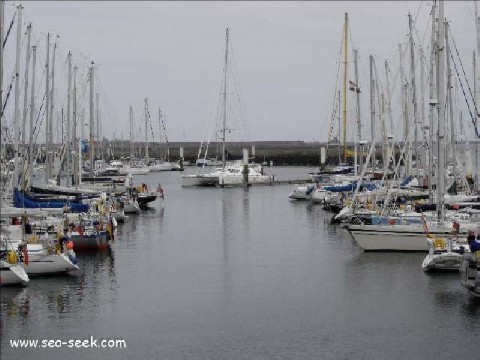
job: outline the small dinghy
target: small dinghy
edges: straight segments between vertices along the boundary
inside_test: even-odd
[[[427,240],[429,251],[422,264],[423,271],[457,271],[460,269],[462,262],[462,257],[464,253],[469,252],[468,244],[461,242],[457,239],[451,238],[446,239],[442,238],[435,238],[428,237]]]

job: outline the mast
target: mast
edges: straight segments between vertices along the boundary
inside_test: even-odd
[[[357,173],[357,149],[362,139],[361,128],[361,118],[360,95],[360,87],[359,83],[358,64],[358,49],[354,49],[354,61],[355,79],[356,85],[355,92],[356,90],[357,110],[357,140],[355,143],[355,173]],[[363,153],[360,157],[359,167],[362,168]]]
[[[101,137],[100,136],[100,121],[99,102],[99,94],[97,91],[96,96],[96,132],[95,137],[96,141],[96,145],[98,149],[98,154],[101,158],[102,150],[102,145],[100,142]]]
[[[391,139],[393,139],[393,130],[394,132],[393,119],[391,105],[391,95],[390,91],[389,74],[390,70],[389,69],[388,61],[386,59],[385,62],[385,67],[386,89],[386,95],[387,97],[386,104],[388,111],[389,122],[390,132],[388,136]],[[389,153],[388,160],[390,163],[390,158],[392,158],[393,164],[394,167],[395,165],[395,159],[394,154],[393,141],[392,144],[388,144],[389,148]]]
[[[82,137],[78,144],[78,162],[79,160],[78,167],[78,185],[81,185],[82,183],[83,165],[84,161],[83,157],[82,150],[83,141],[85,137],[84,133],[85,129],[85,108],[82,108],[81,119],[81,135]]]
[[[452,80],[452,74],[450,60],[450,48],[448,39],[449,25],[447,21],[445,21],[445,32],[447,72],[447,91],[449,112],[450,122],[450,130],[452,154],[453,166],[453,176],[454,180],[453,187],[453,192],[456,196],[457,192],[457,182],[456,149],[455,130],[455,126],[453,110],[453,106],[452,91],[453,87]]]
[[[474,91],[476,114],[476,125],[478,129],[480,119],[480,72],[479,67],[478,60],[475,59],[475,51],[474,54]],[[477,45],[477,56],[480,56],[480,17],[478,11],[477,0],[475,0],[474,3],[475,13]],[[475,186],[478,191],[480,188],[479,180],[480,182],[479,174],[480,172],[478,158],[478,143],[479,139],[477,138],[475,142]]]
[[[130,134],[130,159],[133,160],[134,154],[133,132],[133,109],[131,105],[129,107],[129,116]]]
[[[17,5],[17,28],[16,49],[15,72],[15,108],[14,137],[15,161],[13,182],[13,186],[17,187],[19,179],[18,180],[19,168],[19,158],[20,122],[20,110],[19,106],[20,86],[20,80],[19,76],[20,68],[20,49],[21,43],[22,21],[22,5]],[[3,47],[3,39],[1,39],[2,45]]]
[[[407,145],[406,148],[406,155],[405,168],[406,176],[410,176],[412,173],[412,156],[410,140],[410,129],[408,115],[407,92],[407,86],[408,86],[405,82],[406,78],[403,65],[403,55],[402,46],[403,45],[399,44],[400,67],[402,90],[402,103],[404,123],[404,138]]]
[[[71,111],[71,92],[72,72],[72,68],[71,59],[72,55],[70,51],[67,56],[68,68],[68,72],[67,95],[67,114],[66,118],[67,122],[67,152],[68,156],[67,167],[67,187],[71,182],[71,140],[72,135],[71,126],[71,117],[70,119]]]
[[[85,140],[85,108],[82,108],[81,119],[81,139],[82,141]]]
[[[384,170],[384,174],[386,175],[388,169],[389,161],[389,154],[387,140],[387,135],[385,119],[385,102],[384,95],[383,91],[380,95],[381,100],[380,109],[380,114],[382,133],[383,142],[382,147],[383,162]],[[377,84],[378,86],[378,81]]]
[[[377,95],[378,103],[378,108],[379,112],[378,116],[378,120],[381,126],[382,144],[382,162],[384,166],[384,171],[386,171],[386,167],[385,167],[387,155],[387,138],[385,122],[385,113],[384,96],[383,91],[381,94],[379,85],[380,85],[379,77],[376,65],[375,60],[373,60],[375,84],[375,90]]]
[[[229,30],[227,27],[226,32],[226,39],[225,56],[224,79],[223,106],[224,104],[223,113],[223,117],[222,140],[222,165],[224,169],[226,165],[225,147],[226,133],[227,104],[227,75],[228,57],[229,35]]]
[[[437,102],[435,93],[436,79],[436,55],[437,51],[436,38],[436,23],[435,18],[436,8],[436,4],[434,1],[431,14],[432,16],[431,22],[432,24],[431,37],[430,72],[429,97],[430,95],[429,122],[429,135],[430,145],[428,149],[429,154],[428,159],[428,177],[429,197],[430,203],[433,203],[433,186],[435,177],[434,162],[433,164],[434,151],[433,147],[434,143],[434,135],[435,113],[434,108]]]
[[[347,163],[347,143],[346,138],[347,132],[346,127],[347,129],[347,88],[348,66],[348,13],[345,13],[344,37],[344,76],[343,109],[343,144],[344,148],[343,150],[344,158],[344,162]]]
[[[424,58],[423,48],[420,46],[420,71],[421,69],[420,76],[420,90],[421,98],[420,103],[421,107],[420,111],[421,117],[420,121],[422,125],[422,133],[425,137],[425,94],[424,88],[425,82],[425,71],[423,62]],[[425,175],[427,170],[426,167],[426,163],[428,155],[427,151],[428,143],[425,143],[423,138],[421,142],[422,144],[422,159],[423,179],[425,179]],[[418,168],[418,161],[417,166]]]
[[[79,179],[79,168],[81,163],[80,159],[81,155],[81,143],[79,140],[77,143],[77,121],[78,117],[77,112],[77,88],[76,84],[77,70],[78,70],[77,66],[74,66],[73,71],[73,97],[72,136],[72,141],[73,167],[74,171],[73,178],[73,182],[75,185],[76,189],[78,189]]]
[[[169,145],[166,130],[165,126],[166,120],[166,114],[162,119],[162,125],[164,129],[165,134],[166,146],[166,161],[169,162],[170,162],[170,156]]]
[[[92,60],[90,70],[90,103],[89,110],[90,116],[89,131],[89,141],[90,147],[89,151],[90,155],[90,169],[93,173],[94,170],[95,162],[94,135],[94,121],[95,123],[94,114],[94,103],[93,99],[94,89],[94,64]]]
[[[28,88],[29,66],[30,59],[31,51],[30,53],[31,33],[31,29],[32,27],[30,23],[27,27],[27,38],[26,59],[25,68],[24,91],[24,104],[23,108],[22,139],[21,143],[22,147],[22,151],[20,180],[21,187],[25,189],[26,185],[25,180],[26,180],[25,167],[25,163],[26,147],[25,149],[27,115],[28,103]]]
[[[29,129],[30,133],[29,140],[29,150],[28,161],[29,165],[28,169],[28,182],[30,185],[32,184],[33,170],[34,165],[33,150],[34,145],[33,144],[34,141],[33,136],[33,131],[34,113],[35,105],[34,101],[35,91],[35,80],[36,58],[36,47],[35,44],[32,48],[32,82],[31,87],[30,110],[30,118]]]
[[[161,142],[162,136],[161,138],[162,130],[162,113],[160,108],[158,109],[159,121],[159,148],[158,157],[160,160],[161,152]]]
[[[3,57],[3,50],[4,28],[4,0],[0,0],[0,37],[2,44],[2,46],[0,46],[0,112],[3,111],[3,62],[4,64]],[[1,117],[0,119],[0,124],[1,122]]]
[[[438,85],[437,89],[438,93],[438,143],[439,147],[437,165],[437,215],[439,224],[444,224],[444,209],[445,201],[444,197],[445,193],[445,135],[445,83],[445,42],[444,11],[444,1],[439,1],[438,46],[438,50],[439,54],[438,59]]]
[[[478,139],[475,139],[475,155],[474,176],[474,181],[475,189],[477,190],[480,188],[478,183],[479,179],[479,173],[478,152]],[[477,89],[479,85],[477,85],[476,76],[477,71],[476,60],[475,51],[473,51],[473,75],[474,79],[473,83],[474,89],[474,94],[477,94]],[[479,120],[478,122],[479,117],[477,115],[476,120],[476,125],[478,129],[479,124]],[[478,104],[476,99],[476,112],[479,112],[480,110],[477,110],[479,105]]]
[[[374,149],[373,151],[372,164],[372,170],[374,173],[376,164],[375,136],[375,82],[373,76],[373,70],[373,55],[369,55],[370,65],[370,99],[371,121],[371,133],[372,145]]]
[[[418,178],[418,162],[419,158],[418,149],[418,126],[417,103],[416,94],[415,71],[415,56],[413,36],[413,24],[412,15],[410,14],[407,16],[409,17],[410,41],[410,45],[411,63],[410,61],[412,95],[413,109],[414,136],[414,155],[416,163],[416,174]]]
[[[45,172],[46,177],[45,181],[47,184],[50,177],[50,159],[49,154],[50,150],[49,135],[49,123],[50,119],[49,112],[50,101],[49,78],[49,67],[50,39],[50,35],[48,32],[47,37],[47,45],[46,64],[45,69],[46,67],[46,89],[45,98],[46,96],[45,105],[45,115],[46,119],[45,126],[46,158],[45,156],[46,161]]]
[[[146,97],[144,101],[145,103],[145,160],[147,163],[148,164],[149,155],[148,140],[148,98]]]
[[[50,111],[49,132],[49,136],[50,150],[51,150],[49,154],[50,158],[49,167],[49,179],[53,175],[54,163],[54,146],[53,139],[54,105],[54,89],[55,63],[55,59],[57,44],[55,41],[54,45],[52,59],[51,83],[50,98]]]
[[[341,136],[341,128],[342,130],[341,121],[341,93],[339,89],[338,94],[338,142],[337,146],[338,152],[338,165],[340,165],[342,161],[341,144],[341,140],[340,142]]]
[[[477,120],[477,126],[478,124],[478,120],[480,120],[480,72],[478,69],[478,64],[479,63],[475,62],[476,73],[474,79],[474,83],[476,87],[474,93],[476,106]],[[480,54],[480,16],[478,12],[477,0],[475,0],[474,3],[475,14],[476,28],[477,50],[476,54]],[[478,168],[477,171],[478,173]]]

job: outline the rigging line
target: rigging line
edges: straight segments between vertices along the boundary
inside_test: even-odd
[[[342,28],[342,32],[340,44],[337,61],[338,66],[337,67],[337,72],[336,77],[333,97],[332,102],[332,106],[330,114],[329,133],[328,131],[327,141],[326,152],[327,154],[328,150],[330,143],[334,125],[334,115],[336,112],[337,90],[339,78],[341,63],[340,59],[342,54],[344,36],[345,32],[345,28],[343,26]]]
[[[17,11],[14,12],[16,13],[14,13],[8,29],[2,44],[2,49],[4,49],[8,39],[14,23],[15,19],[17,15]]]
[[[459,61],[463,72],[464,78],[467,84],[469,92],[473,102],[477,116],[480,116],[480,112],[479,111],[476,103],[475,98],[473,95],[472,89],[471,89],[469,84],[467,75],[466,75],[460,55],[457,48],[455,40],[451,31],[450,26],[449,28],[450,38],[451,38],[455,48],[458,58]]]
[[[39,110],[35,125],[34,127],[33,134],[35,134],[35,143],[37,140],[38,136],[40,133],[38,130],[38,132],[36,131],[37,127],[37,123],[38,125],[39,130],[41,126],[43,122],[42,110],[43,108],[45,97],[45,93],[44,96],[42,100],[41,106]],[[40,123],[37,122],[41,119]],[[45,114],[45,109],[44,112],[43,114]]]
[[[472,111],[469,104],[462,81],[460,80],[460,86],[462,90],[467,107],[471,118],[472,122],[477,138],[480,138],[479,130],[478,129],[476,124],[476,120]],[[460,79],[460,74],[459,74],[455,61],[454,61],[452,53],[450,51],[450,55],[452,59],[457,77]]]
[[[246,110],[245,103],[243,100],[243,95],[241,86],[240,81],[237,77],[238,67],[235,56],[233,52],[233,48],[231,45],[231,54],[232,60],[231,73],[232,77],[233,87],[234,88],[232,93],[236,95],[235,98],[237,101],[240,114],[239,113],[241,122],[242,120],[243,130],[247,138],[251,138],[251,134],[249,128],[248,120],[246,116]]]
[[[151,132],[152,140],[154,140],[155,139],[154,134],[153,128],[152,125],[151,116],[148,105],[148,99],[147,101],[147,105],[146,109],[148,120],[149,118],[149,123]]]
[[[5,101],[2,107],[2,112],[1,110],[0,118],[3,118],[3,115],[8,102],[9,97],[11,93],[11,91],[13,87],[13,83],[15,79],[15,77],[13,77],[11,81],[9,88],[8,86],[8,91],[6,95]]]

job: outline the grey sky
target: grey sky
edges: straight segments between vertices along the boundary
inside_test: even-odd
[[[60,34],[57,58],[59,107],[66,97],[61,86],[66,86],[65,57],[70,49],[83,74],[89,57],[97,64],[98,69],[104,133],[110,138],[115,130],[117,137],[128,136],[128,105],[135,106],[137,122],[142,118],[143,99],[148,95],[155,128],[159,106],[166,115],[168,135],[171,141],[200,141],[209,118],[216,108],[223,61],[225,28],[229,26],[237,65],[237,74],[252,140],[326,140],[335,86],[335,78],[345,12],[349,12],[351,35],[350,44],[360,50],[360,85],[363,91],[362,112],[368,119],[368,55],[374,53],[382,79],[385,57],[392,61],[392,72],[398,69],[398,43],[405,42],[408,31],[408,11],[418,18],[417,33],[427,46],[429,36],[428,19],[432,2],[363,1],[253,2],[244,1],[186,2],[151,2],[107,1],[102,2],[24,1],[24,22],[31,21],[40,52],[38,62],[44,64],[45,35],[48,31]],[[472,52],[475,48],[475,26],[472,1],[445,2],[445,14],[451,21],[452,30],[468,74],[471,74]],[[4,83],[8,82],[13,68],[15,31],[14,27],[7,47]],[[5,4],[7,27],[12,15],[14,2]],[[349,66],[349,78],[353,80],[353,66]],[[407,56],[405,66],[408,71],[409,61]],[[353,109],[348,115],[353,122]],[[238,138],[234,131],[231,138]]]

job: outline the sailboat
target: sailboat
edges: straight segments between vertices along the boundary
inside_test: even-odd
[[[208,173],[201,173],[185,175],[182,176],[182,186],[214,186],[219,185],[219,177],[226,169],[225,144],[227,128],[226,130],[227,110],[227,77],[228,61],[229,39],[229,30],[227,27],[225,39],[226,43],[225,50],[225,57],[223,75],[224,73],[223,84],[223,124],[221,134],[222,132],[222,167],[214,169],[214,170]]]
[[[261,164],[248,164],[248,154],[244,156],[244,160],[231,163],[227,163],[226,154],[226,135],[229,130],[227,127],[227,96],[228,92],[227,85],[227,78],[229,61],[229,30],[227,27],[225,39],[226,40],[225,53],[225,57],[223,75],[223,114],[221,134],[222,146],[222,159],[221,166],[208,173],[199,173],[182,176],[182,186],[226,186],[242,184],[246,182],[249,184],[263,182],[269,182],[273,181],[273,174],[264,174]],[[206,159],[206,152],[205,159],[197,164],[202,166],[211,165]]]

